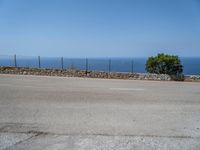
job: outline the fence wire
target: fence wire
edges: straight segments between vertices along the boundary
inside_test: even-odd
[[[66,69],[73,69],[89,71],[95,71],[116,72],[126,72],[135,73],[133,72],[145,73],[145,65],[147,58],[75,58],[57,57],[53,57],[33,56],[11,55],[0,55],[0,66],[11,66],[20,67],[41,68],[45,68]],[[199,75],[200,73],[200,59],[198,58],[182,58],[182,63],[184,67],[184,74],[190,74]]]

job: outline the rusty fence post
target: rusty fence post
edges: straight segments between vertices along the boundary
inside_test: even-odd
[[[109,57],[109,62],[108,66],[109,65],[108,67],[109,71],[110,74],[111,70],[111,59]]]
[[[88,71],[88,58],[86,58],[86,63],[85,61],[86,65],[85,63],[86,67],[86,74]]]
[[[38,67],[41,68],[40,56],[38,56]]]
[[[132,58],[131,63],[131,73],[133,73],[133,66],[134,62]]]
[[[63,66],[63,57],[61,57],[61,65],[62,71],[64,67]]]

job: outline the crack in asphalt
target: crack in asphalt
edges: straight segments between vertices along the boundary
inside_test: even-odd
[[[38,131],[30,130],[28,131],[0,131],[0,133],[7,133],[24,134],[34,134],[34,138],[35,137],[43,135],[50,135],[67,136],[105,136],[110,137],[114,136],[119,137],[144,137],[161,138],[169,138],[186,139],[200,139],[200,137],[184,136],[180,136],[176,135],[174,136],[170,136],[154,135],[136,135],[132,134],[128,135],[124,134],[125,135],[119,135],[103,134],[86,134],[88,133],[84,134],[70,134],[60,133],[46,132]]]
[[[21,131],[9,131],[16,128],[15,127],[15,126],[26,129],[26,124],[24,127],[24,124],[20,123],[6,123],[5,125],[0,128],[0,133],[7,133],[30,134],[34,134],[36,136],[45,135],[49,135],[72,136],[105,136],[109,137],[113,136],[130,137],[149,137],[166,138],[171,138],[188,139],[200,139],[200,137],[184,136],[176,135],[172,136],[162,135],[150,135],[146,134],[142,135],[130,134],[107,134],[105,133],[101,134],[97,133],[91,134],[84,133],[86,134],[82,134],[70,133],[72,134],[62,133],[46,132],[33,130]]]
[[[4,150],[8,150],[13,147],[15,147],[15,146],[27,141],[33,138],[34,137],[40,136],[39,135],[39,133],[37,134],[34,135],[34,134],[28,138],[27,139],[21,140],[17,142],[12,145],[9,146],[4,149]],[[12,132],[4,132],[7,133],[14,133]],[[29,134],[31,133],[26,133]]]

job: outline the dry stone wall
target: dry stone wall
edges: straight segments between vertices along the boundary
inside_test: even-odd
[[[175,79],[170,76],[165,74],[158,74],[140,73],[130,73],[112,72],[107,72],[89,71],[85,71],[70,69],[66,70],[58,69],[54,69],[36,68],[31,68],[13,67],[0,67],[0,73],[3,74],[11,74],[28,75],[32,75],[51,76],[72,77],[81,77],[96,78],[100,78],[119,79],[123,79],[142,80],[147,80],[164,81],[168,81],[173,80]],[[188,81],[193,79],[193,80],[197,80],[197,77],[200,81],[200,76],[192,76],[192,78],[190,79],[188,76],[187,79]]]

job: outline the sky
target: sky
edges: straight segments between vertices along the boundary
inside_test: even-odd
[[[14,54],[28,56],[43,56],[86,57],[146,57],[155,55],[158,53],[165,53],[173,55],[178,55],[182,57],[200,57],[200,0],[0,0],[0,55],[12,55]]]

